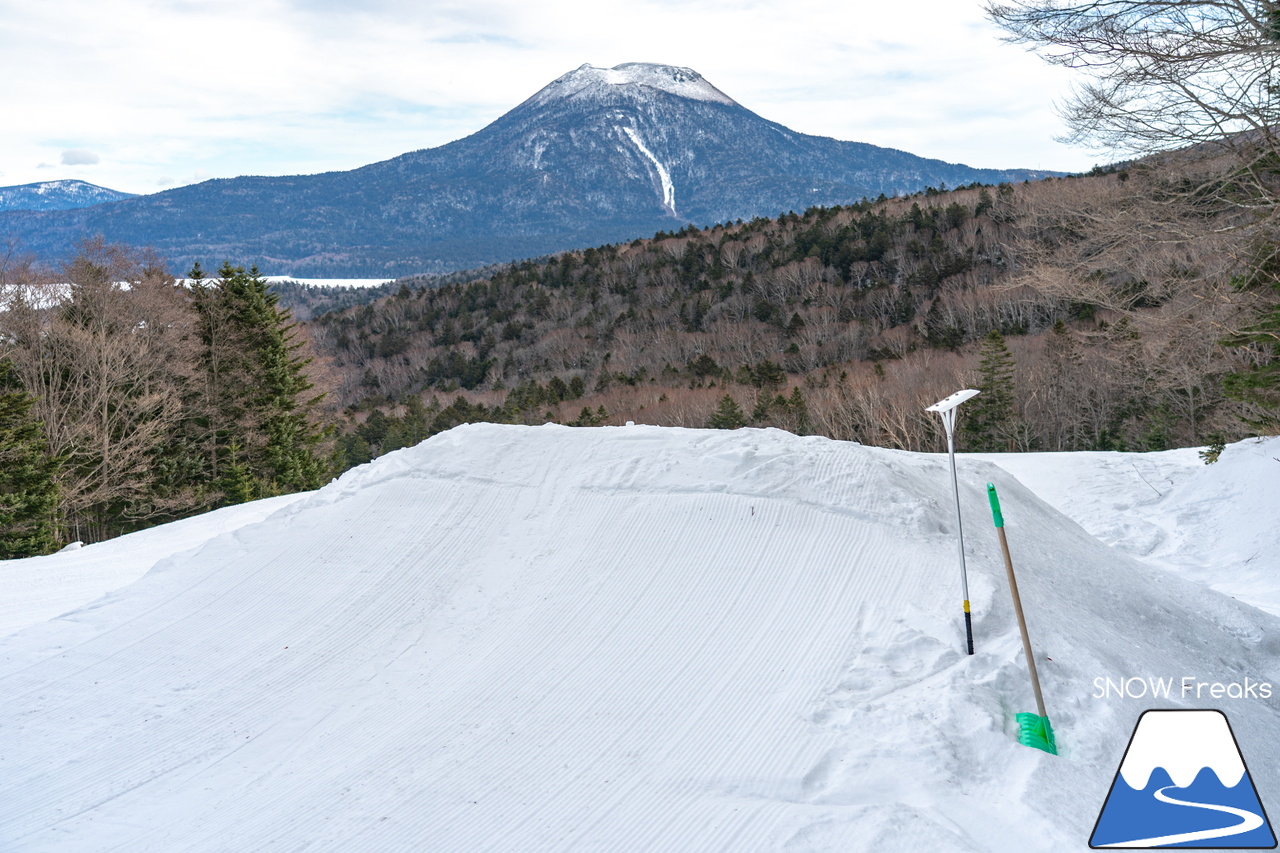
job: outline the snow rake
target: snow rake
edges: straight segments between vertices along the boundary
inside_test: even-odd
[[[994,522],[1001,546],[1013,603],[1019,626],[1025,655],[1036,702],[1038,714],[1020,713],[1015,716],[1019,727],[1019,743],[1057,756],[1056,744],[1052,727],[1046,712],[1011,558],[1004,527],[1004,522],[995,486],[988,482],[987,489]]]
[[[938,413],[941,419],[946,433],[955,507],[958,553],[961,573],[963,608],[967,653],[971,655],[975,654],[972,627],[972,622],[964,550],[962,519],[955,459],[954,434],[958,406],[965,401],[979,394],[980,390],[966,389],[955,393],[925,409],[929,411]]]

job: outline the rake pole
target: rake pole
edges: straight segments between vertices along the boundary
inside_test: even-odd
[[[1018,721],[1021,729],[1020,743],[1052,753],[1057,754],[1055,741],[1046,711],[1025,618],[1004,527],[1004,522],[997,493],[994,485],[988,482],[987,490],[994,521],[1002,551],[1007,576],[1038,712],[1038,718],[1033,720],[1029,714],[1018,714]]]
[[[1030,640],[1003,522],[1003,518],[994,484],[988,483],[987,488],[996,529],[1001,547],[1013,604],[1021,635],[1022,642],[1039,714],[1042,718],[1046,713]]]
[[[960,567],[963,602],[963,611],[968,655],[974,655],[974,647],[971,612],[967,580],[962,523],[954,447],[954,433],[957,407],[964,401],[978,394],[977,390],[967,389],[955,393],[925,410],[935,412],[941,417],[947,439],[956,521],[958,554]]]

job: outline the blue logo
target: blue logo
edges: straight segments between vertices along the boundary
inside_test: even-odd
[[[1226,716],[1217,710],[1148,710],[1140,717],[1098,819],[1089,844],[1091,848],[1157,848],[1272,849],[1278,845]]]

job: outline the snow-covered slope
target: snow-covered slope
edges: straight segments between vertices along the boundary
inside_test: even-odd
[[[1246,440],[1228,446],[1216,463],[1206,465],[1195,448],[1141,454],[1110,452],[977,455],[972,458],[995,461],[1052,505],[1104,542],[1155,566],[1165,568],[1280,616],[1280,506],[1276,496],[1280,478],[1280,437]]]
[[[1095,677],[1154,676],[1280,682],[1280,619],[1140,562],[1098,541],[992,463],[962,459],[961,484],[978,655],[963,656],[959,586],[946,459],[769,432],[471,425],[377,460],[272,514],[161,562],[139,580],[90,606],[0,639],[0,848],[9,851],[203,850],[1082,851],[1139,713],[1154,703],[1093,698]],[[998,484],[1049,707],[1063,753],[1057,758],[1017,745],[1012,713],[1034,709],[984,494],[988,479]],[[1236,699],[1226,709],[1264,799],[1279,787],[1280,716],[1274,702]],[[1194,698],[1156,701],[1158,707],[1220,707]]]
[[[626,63],[610,68],[602,68],[585,64],[553,81],[529,99],[529,104],[542,105],[554,100],[579,98],[600,101],[609,100],[616,86],[661,92],[685,98],[737,106],[736,102],[707,81],[697,72],[690,68],[649,63]]]
[[[261,500],[225,508],[180,521],[84,547],[71,546],[52,556],[0,562],[0,580],[4,592],[0,599],[0,635],[6,635],[81,607],[140,578],[159,561],[197,547],[215,537],[261,521],[272,513],[304,497],[305,493]]]

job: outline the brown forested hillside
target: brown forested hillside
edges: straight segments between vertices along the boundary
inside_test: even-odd
[[[478,282],[435,289],[407,287],[375,304],[321,316],[311,324],[312,339],[335,371],[338,403],[349,408],[349,462],[457,422],[480,419],[705,426],[733,399],[747,422],[903,448],[936,448],[939,434],[923,406],[959,387],[993,381],[1000,363],[1013,368],[1013,406],[967,434],[967,445],[1015,449],[1154,448],[1198,443],[1240,430],[1237,406],[1222,399],[1219,377],[1246,355],[1219,345],[1246,306],[1228,284],[1238,264],[1231,230],[1176,191],[1184,180],[1146,168],[1014,186],[974,187],[678,232],[512,266]]]

